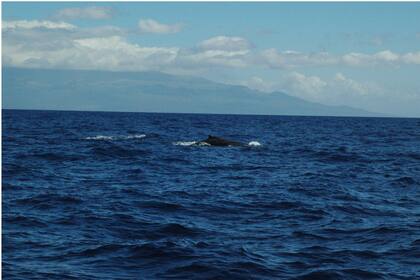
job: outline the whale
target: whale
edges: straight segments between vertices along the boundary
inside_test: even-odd
[[[207,145],[223,147],[236,146],[243,146],[243,144],[239,142],[229,140],[214,136],[210,135],[208,135],[208,138],[204,140],[198,142],[199,145]]]

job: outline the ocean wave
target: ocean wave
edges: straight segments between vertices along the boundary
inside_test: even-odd
[[[30,217],[19,215],[10,215],[8,216],[3,216],[3,222],[9,225],[21,226],[22,227],[31,228],[31,229],[36,227],[43,228],[48,226],[48,224],[35,217]]]
[[[157,262],[163,259],[179,259],[193,257],[193,250],[192,250],[174,242],[168,241],[164,242],[148,242],[137,244],[118,244],[114,243],[85,248],[68,252],[64,257],[67,258],[82,257],[111,258],[120,253],[124,255],[127,262],[145,259]]]
[[[174,142],[173,145],[180,146],[212,146],[209,144],[204,142],[196,141],[176,141],[178,142]]]
[[[304,274],[292,279],[298,279],[302,280],[311,279],[311,280],[316,279],[383,279],[383,275],[381,273],[359,269],[327,269],[325,270],[320,269]]]
[[[205,261],[195,261],[185,265],[185,264],[174,267],[167,270],[162,274],[156,275],[164,278],[185,279],[261,279],[268,279],[273,277],[248,277],[251,275],[265,275],[267,276],[275,272],[263,265],[253,261],[247,261],[227,262],[215,261],[210,263]]]
[[[25,155],[24,157],[42,159],[40,160],[55,161],[62,161],[60,162],[69,161],[75,161],[84,159],[84,156],[75,154],[67,154],[57,151],[58,152],[54,152],[38,153]]]
[[[151,153],[147,150],[143,150],[126,147],[116,146],[118,145],[112,145],[114,146],[106,147],[94,147],[90,150],[98,159],[101,158],[134,158],[148,155]]]
[[[320,150],[322,151],[318,151],[314,152],[314,156],[320,161],[328,163],[353,163],[355,162],[364,160],[364,159],[361,155],[354,153],[338,151],[330,150]]]
[[[185,209],[182,205],[174,203],[160,201],[150,200],[148,201],[141,201],[137,203],[137,206],[141,208],[150,209],[155,209],[161,211],[165,211],[172,212],[181,210],[185,210]]]
[[[204,142],[198,141],[176,141],[178,142],[173,142],[173,145],[180,146],[211,146],[213,145]],[[263,145],[260,142],[256,141],[251,141],[245,146],[254,147],[259,147]]]
[[[173,145],[182,146],[191,146],[197,143],[197,141],[177,141],[179,142],[174,142]]]
[[[180,236],[191,237],[196,236],[200,234],[201,230],[197,228],[193,228],[189,227],[176,223],[172,223],[161,226],[160,229],[159,227],[155,233],[160,234],[164,237],[167,236]]]
[[[146,137],[148,135],[144,134],[132,134],[134,135],[116,136],[110,136],[102,135],[90,136],[83,139],[86,140],[106,140],[110,141],[117,140],[124,140],[137,139],[141,139]]]
[[[23,198],[21,199],[16,199],[14,202],[20,205],[24,206],[28,206],[38,208],[46,208],[58,206],[62,206],[82,203],[82,199],[79,198],[74,196],[67,195],[47,194],[41,194],[34,197]]]
[[[31,175],[33,174],[32,170],[22,164],[16,163],[4,163],[2,164],[3,174],[1,174],[5,177],[11,177],[22,174],[27,175],[25,176]]]
[[[417,185],[417,184],[416,180],[412,177],[408,176],[403,176],[391,181],[392,185],[401,187],[405,187]]]
[[[83,139],[88,140],[112,140],[115,138],[112,136],[108,136],[100,135],[96,135],[98,136],[87,137]]]

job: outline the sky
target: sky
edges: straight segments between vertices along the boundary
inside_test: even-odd
[[[159,71],[172,74],[197,76],[224,83],[244,85],[268,94],[274,91],[279,91],[311,101],[329,105],[345,105],[398,116],[420,117],[420,3],[296,3],[249,3],[202,3],[186,2],[182,3],[96,2],[2,2],[2,66],[57,69],[97,69],[111,71]]]

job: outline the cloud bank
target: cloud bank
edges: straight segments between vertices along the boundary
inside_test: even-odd
[[[269,69],[297,69],[303,67],[318,67],[335,66],[356,67],[397,66],[407,64],[420,65],[420,52],[397,53],[390,50],[385,50],[370,54],[352,52],[340,55],[336,55],[326,52],[305,53],[292,50],[281,51],[273,48],[258,50],[245,38],[233,36],[217,36],[206,39],[189,48],[180,48],[175,46],[165,47],[145,47],[131,42],[125,38],[126,30],[112,26],[105,26],[90,28],[81,28],[67,22],[59,21],[20,20],[3,22],[3,55],[7,64],[11,66],[30,67],[69,67],[78,68],[124,70],[167,70],[184,68],[184,70],[219,66],[233,68],[259,67]],[[180,32],[181,24],[167,25],[149,19],[139,21],[139,26],[142,31],[163,34]],[[74,16],[84,14],[99,18],[107,16],[100,13],[96,14],[90,10],[81,11],[72,9],[71,13],[65,8],[67,16]]]
[[[71,30],[76,29],[76,26],[72,25],[72,24],[60,21],[61,22],[57,22],[45,20],[41,21],[37,20],[27,21],[29,20],[18,20],[16,21],[3,21],[2,24],[2,29],[5,31],[15,30],[36,29],[58,29]]]

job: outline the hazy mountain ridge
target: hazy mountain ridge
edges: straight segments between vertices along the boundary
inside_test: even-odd
[[[210,81],[204,78],[171,75],[158,72],[117,72],[82,70],[55,70],[11,68],[3,68],[3,109],[32,109],[77,110],[124,111],[155,112],[213,113],[252,114],[338,116],[378,116],[378,114],[359,109],[343,106],[328,106],[303,100],[280,92],[264,93],[237,85],[228,85]]]

